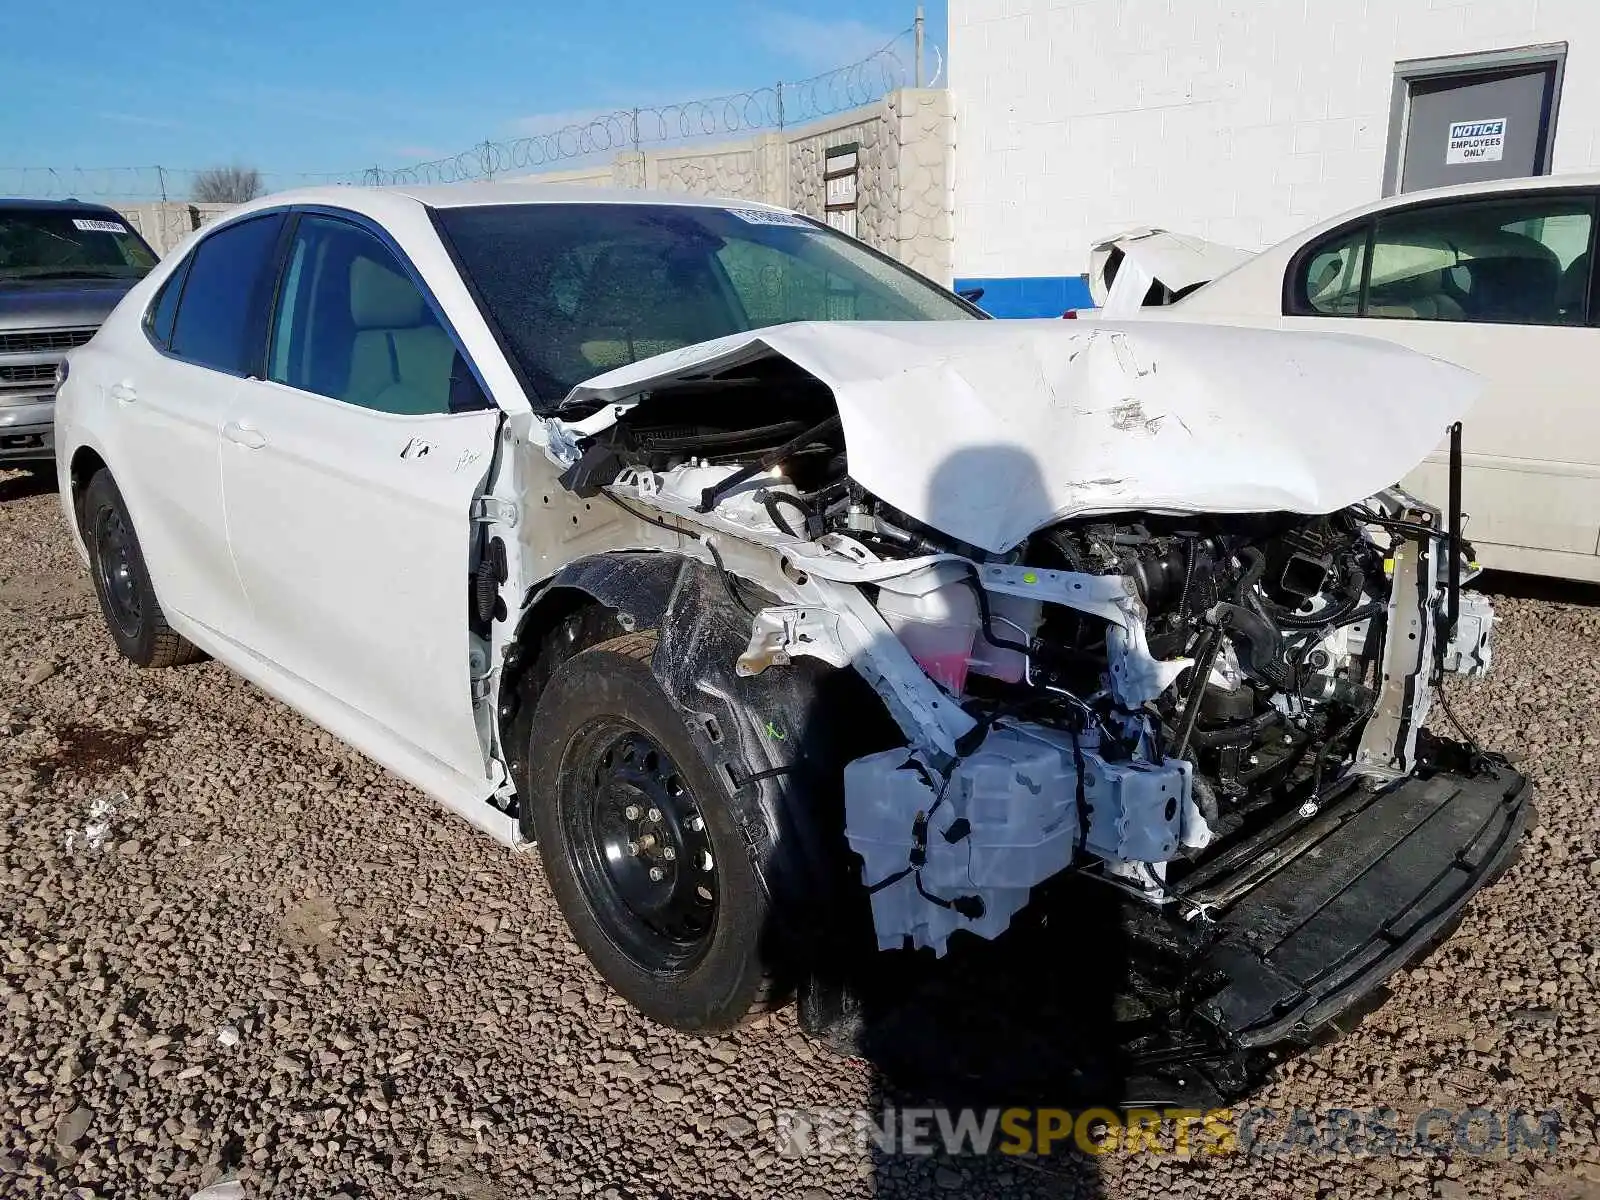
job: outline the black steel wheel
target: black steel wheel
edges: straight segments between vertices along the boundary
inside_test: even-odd
[[[156,597],[136,532],[122,497],[109,473],[101,470],[86,486],[79,509],[80,527],[89,556],[92,577],[106,624],[121,653],[136,665],[153,668],[181,665],[204,657],[199,650],[170,627]]]
[[[143,627],[145,618],[135,566],[138,544],[120,506],[107,506],[96,510],[91,534],[97,587],[104,600],[105,615],[108,622],[125,637],[136,638]]]
[[[654,632],[627,635],[583,651],[559,666],[542,692],[529,729],[530,820],[553,892],[576,940],[610,984],[641,1011],[664,1024],[690,1032],[729,1028],[769,995],[770,981],[761,952],[769,904],[751,863],[730,784],[655,679],[648,664],[657,641]]]
[[[586,733],[574,751],[572,770],[563,772],[561,786],[573,792],[558,805],[578,879],[591,908],[604,912],[632,957],[656,970],[677,969],[705,949],[716,923],[718,870],[706,824],[671,757],[649,735],[627,724],[608,722]]]

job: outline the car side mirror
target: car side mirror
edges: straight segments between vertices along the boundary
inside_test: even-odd
[[[976,304],[981,300],[985,293],[986,289],[982,287],[973,287],[958,291],[956,295],[970,303]]]
[[[467,364],[462,355],[458,352],[455,357],[450,377],[448,408],[449,413],[459,413],[488,410],[495,406],[480,384],[476,375]]]

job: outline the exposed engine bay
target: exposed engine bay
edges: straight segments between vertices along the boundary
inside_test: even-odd
[[[768,356],[580,399],[552,456],[566,468],[562,483],[582,497],[606,495],[682,550],[710,560],[751,615],[752,636],[738,670],[751,675],[807,655],[856,669],[878,691],[907,743],[845,766],[846,837],[861,861],[880,947],[929,946],[942,955],[956,930],[996,937],[1045,880],[1069,868],[1093,874],[1147,903],[1205,917],[1183,886],[1190,874],[1290,815],[1311,821],[1331,784],[1356,773],[1382,783],[1411,774],[1436,672],[1487,670],[1493,609],[1459,585],[1468,553],[1455,520],[1392,487],[1328,511],[1189,512],[1105,509],[1048,522],[1003,549],[959,539],[947,529],[985,529],[965,511],[942,518],[938,479],[919,517],[888,503],[862,482],[835,389],[788,357]],[[1169,416],[1130,400],[1109,421],[1129,436],[1160,437]],[[733,590],[746,580],[778,601],[754,606]],[[1119,426],[1137,408],[1140,430]],[[1155,374],[1129,358],[1129,374]]]

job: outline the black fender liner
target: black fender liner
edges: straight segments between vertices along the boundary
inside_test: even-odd
[[[857,927],[845,917],[857,908],[870,936],[870,917],[856,864],[844,839],[843,766],[849,759],[896,743],[899,735],[878,698],[855,672],[806,658],[747,678],[738,676],[735,663],[748,646],[752,618],[734,601],[712,567],[671,552],[628,552],[593,556],[568,564],[541,588],[522,618],[517,643],[532,654],[548,632],[572,621],[586,629],[568,653],[624,632],[657,628],[660,639],[651,665],[654,676],[680,713],[707,762],[725,778],[753,865],[773,902],[775,950],[788,962],[814,959],[818,946]],[[513,722],[515,739],[533,735],[527,721],[535,699],[522,687],[522,720]],[[526,663],[523,677],[547,676],[552,668]],[[764,602],[751,584],[740,583],[754,607]],[[522,741],[509,741],[520,759]]]

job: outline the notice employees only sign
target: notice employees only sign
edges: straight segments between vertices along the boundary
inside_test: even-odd
[[[1506,117],[1483,120],[1453,122],[1449,126],[1445,164],[1450,165],[1500,161],[1503,157],[1507,123]]]

